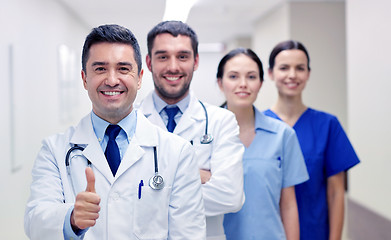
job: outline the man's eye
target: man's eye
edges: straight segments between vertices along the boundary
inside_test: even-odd
[[[95,71],[100,72],[104,71],[106,69],[103,67],[97,67],[96,66]]]
[[[184,60],[188,59],[188,56],[187,55],[181,55],[178,57],[180,60]]]
[[[128,72],[131,70],[129,68],[125,67],[121,67],[118,69],[122,72]]]
[[[165,60],[168,58],[166,56],[162,55],[160,56],[158,56],[157,59],[161,60]]]

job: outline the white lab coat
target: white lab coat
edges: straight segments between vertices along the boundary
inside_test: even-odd
[[[147,121],[143,115],[138,112],[136,130],[114,178],[108,164],[103,151],[93,130],[90,114],[83,118],[77,127],[71,127],[63,134],[58,134],[43,141],[43,146],[37,157],[32,171],[33,181],[31,187],[31,195],[27,205],[25,216],[25,232],[32,239],[46,240],[63,239],[63,227],[64,219],[68,210],[74,203],[74,195],[65,166],[65,155],[73,143],[86,147],[82,154],[86,157],[80,156],[80,151],[75,151],[70,159],[72,179],[77,193],[86,189],[85,170],[87,163],[85,157],[91,161],[96,180],[95,185],[97,194],[101,197],[99,217],[94,227],[89,228],[85,235],[84,239],[105,239],[109,240],[124,239],[197,239],[205,239],[205,220],[200,181],[194,158],[194,151],[190,144],[181,138],[163,131]],[[157,146],[158,167],[160,175],[164,178],[165,186],[162,190],[153,190],[148,185],[149,178],[154,175],[154,159],[153,146]],[[137,198],[140,180],[144,182],[141,192],[141,199]]]
[[[236,212],[240,210],[244,202],[243,183],[243,175],[242,156],[244,151],[244,147],[239,138],[239,128],[234,114],[228,110],[204,103],[208,114],[208,133],[212,134],[214,138],[213,142],[209,144],[200,144],[200,138],[205,134],[206,118],[205,113],[197,98],[190,91],[190,100],[188,108],[183,114],[176,126],[174,133],[182,137],[188,141],[192,141],[196,152],[196,159],[198,163],[198,168],[210,170],[212,174],[211,180],[202,185],[207,227],[207,239],[224,240],[223,218],[225,213]],[[155,109],[151,92],[140,104],[139,108],[150,121],[163,129],[167,130],[165,125],[159,114]]]

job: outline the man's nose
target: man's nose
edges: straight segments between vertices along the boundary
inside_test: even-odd
[[[119,82],[119,80],[117,74],[114,70],[110,70],[112,71],[108,71],[106,81],[105,80],[106,85],[111,86],[116,86]]]
[[[172,72],[176,72],[177,71],[179,67],[178,60],[175,58],[171,58],[169,61],[168,66],[168,70]]]

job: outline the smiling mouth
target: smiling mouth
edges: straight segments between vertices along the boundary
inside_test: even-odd
[[[250,93],[244,92],[238,92],[234,94],[241,96],[246,96],[250,95]]]
[[[102,91],[102,92],[104,95],[113,96],[119,95],[123,92],[113,91]]]
[[[285,84],[289,87],[295,87],[299,85],[299,84],[295,82],[290,82],[292,83],[287,83]]]
[[[181,76],[177,76],[173,77],[175,76],[172,76],[168,77],[170,76],[165,76],[164,78],[169,81],[176,81],[180,79],[181,78],[183,77]]]

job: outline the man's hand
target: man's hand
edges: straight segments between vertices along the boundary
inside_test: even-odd
[[[210,170],[206,170],[200,169],[200,171],[201,183],[204,184],[209,181],[211,177],[211,173]]]
[[[73,230],[83,229],[94,226],[99,216],[100,207],[99,205],[100,201],[100,197],[96,194],[95,189],[95,177],[93,172],[91,168],[87,167],[85,171],[87,183],[86,191],[80,193],[76,196],[76,200],[74,206],[71,216],[71,223]]]

